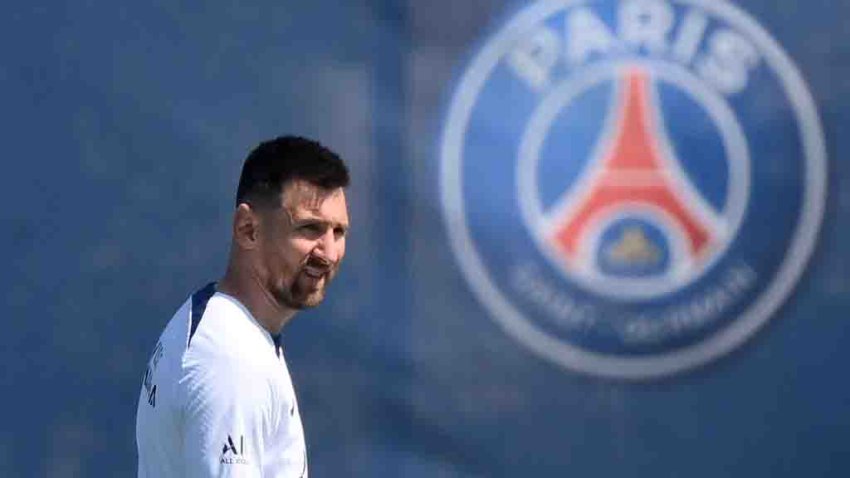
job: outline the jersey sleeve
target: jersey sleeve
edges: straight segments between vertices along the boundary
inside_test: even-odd
[[[264,445],[271,433],[275,418],[275,400],[274,389],[263,374],[257,373],[247,364],[235,360],[221,359],[187,366],[181,387],[184,394],[183,433],[183,457],[186,475],[190,477],[262,477]]]

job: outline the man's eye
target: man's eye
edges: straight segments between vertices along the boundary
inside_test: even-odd
[[[306,232],[315,233],[320,233],[322,228],[322,226],[318,224],[314,223],[310,223],[301,226],[300,229]]]

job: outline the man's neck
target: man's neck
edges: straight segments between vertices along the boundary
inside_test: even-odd
[[[240,271],[233,267],[229,267],[223,278],[217,283],[217,290],[233,297],[243,304],[253,316],[257,322],[273,336],[279,334],[282,329],[294,316],[296,311],[279,304],[272,293],[253,275]]]

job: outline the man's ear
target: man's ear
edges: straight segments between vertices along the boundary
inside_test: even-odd
[[[260,222],[259,214],[246,203],[241,203],[235,210],[233,224],[233,240],[241,249],[252,250],[256,248],[259,242]]]

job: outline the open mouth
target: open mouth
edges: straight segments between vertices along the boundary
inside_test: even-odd
[[[311,279],[318,280],[326,276],[330,273],[331,269],[330,264],[324,264],[316,262],[311,262],[302,267],[302,273]]]
[[[319,279],[325,276],[328,270],[322,269],[317,268],[305,267],[302,272],[308,277],[315,279]]]

